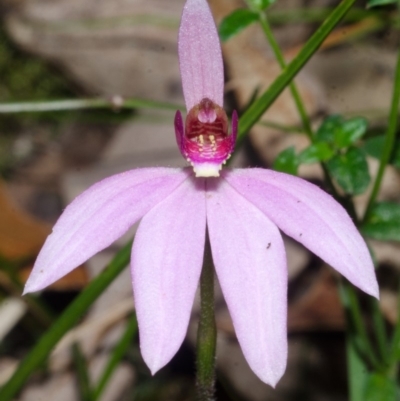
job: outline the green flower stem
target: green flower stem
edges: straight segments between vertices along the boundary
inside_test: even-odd
[[[106,269],[95,278],[91,282],[69,306],[44,335],[40,339],[21,363],[11,378],[0,390],[0,401],[10,401],[22,387],[31,374],[44,363],[52,349],[63,336],[69,330],[78,322],[86,311],[111,283],[123,270],[129,262],[131,247],[131,243],[129,243],[120,250],[109,264]]]
[[[131,345],[134,338],[138,331],[138,325],[135,313],[133,314],[129,320],[125,331],[119,342],[117,343],[105,368],[94,391],[93,400],[99,400],[105,388],[112,376],[119,363],[122,359]]]
[[[370,297],[369,301],[370,305],[370,308],[372,312],[372,318],[373,324],[381,358],[381,360],[387,362],[389,358],[388,351],[388,341],[385,323],[383,316],[380,310],[379,302],[374,298]]]
[[[197,336],[197,358],[196,363],[197,367],[196,388],[196,401],[210,401],[214,400],[215,382],[215,363],[216,341],[216,328],[214,304],[214,269],[212,261],[209,240],[207,237],[203,265],[200,281],[200,289],[201,301],[200,318]]]
[[[259,20],[267,39],[282,70],[286,69],[286,62],[278,44],[272,32],[266,15],[264,12],[259,12]],[[313,134],[309,117],[296,85],[293,81],[289,85],[291,93],[301,118],[302,124],[305,131],[307,135],[312,142]]]
[[[346,334],[346,351],[348,372],[349,384],[349,401],[365,401],[365,385],[367,381],[369,374],[368,369],[355,346],[353,339],[350,333]]]
[[[323,8],[304,7],[300,8],[297,8],[285,10],[272,10],[269,14],[269,19],[272,24],[309,23],[315,23],[320,22],[327,18],[332,9],[330,8]],[[373,16],[382,19],[388,19],[388,13],[375,10],[367,10],[359,8],[356,8],[349,11],[347,15],[343,18],[347,22],[357,22]],[[394,23],[393,18],[389,22]]]
[[[301,119],[304,130],[311,142],[314,142],[314,135],[309,117],[300,94],[295,83],[291,82],[289,86],[292,96]],[[261,25],[269,43],[282,70],[285,70],[286,64],[283,54],[271,30],[267,17],[265,13],[261,12],[259,15]],[[338,199],[339,196],[334,186],[325,164],[321,163],[325,178],[325,181],[333,195]],[[354,207],[350,201],[350,209],[354,212]]]
[[[392,377],[396,378],[398,373],[398,361],[400,354],[400,289],[398,289],[397,314],[397,320],[395,328],[392,339],[389,355],[390,356],[389,363],[390,368],[392,375]]]
[[[354,289],[351,284],[343,280],[340,289],[341,300],[347,312],[348,319],[351,324],[353,335],[352,335],[357,343],[359,349],[363,355],[374,368],[378,369],[378,370],[383,368],[379,361],[369,339],[362,317],[359,303]]]
[[[71,348],[71,356],[73,363],[73,367],[75,372],[78,390],[79,397],[79,401],[93,401],[92,389],[90,377],[88,369],[88,365],[84,355],[78,343],[74,343]]]
[[[284,132],[291,133],[295,133],[302,134],[305,132],[304,131],[301,126],[289,126],[277,123],[271,122],[273,121],[267,121],[263,120],[256,123],[259,125],[264,126],[270,128],[277,129]]]
[[[394,81],[394,87],[389,118],[389,123],[387,132],[385,137],[385,141],[378,171],[373,187],[368,203],[368,205],[363,220],[366,221],[369,217],[373,206],[376,200],[381,184],[384,172],[387,165],[393,152],[395,142],[398,123],[398,117],[400,97],[400,52],[399,50]]]
[[[309,117],[300,94],[295,83],[291,82],[289,86],[292,96],[301,119],[304,130],[309,139],[314,143],[314,136]],[[266,14],[263,12],[259,12],[259,20],[268,41],[280,66],[282,70],[285,70],[286,64],[283,54],[272,32]],[[336,199],[340,200],[339,194],[337,192],[325,164],[321,163],[324,174],[325,181],[330,191]],[[354,207],[352,202],[347,202],[351,212],[355,215]]]
[[[330,33],[341,20],[353,5],[356,0],[343,0],[333,11],[307,42],[295,58],[289,63],[285,69],[266,91],[251,105],[241,117],[239,123],[238,142],[243,141],[245,135],[271,105],[280,94],[290,83],[296,75],[318,49]]]
[[[109,99],[79,99],[61,100],[34,102],[2,103],[0,103],[0,114],[13,114],[17,113],[59,111],[90,109],[116,109],[114,110],[139,108],[149,109],[184,110],[183,106],[165,102],[161,102],[132,98],[126,100],[118,96],[116,96]]]

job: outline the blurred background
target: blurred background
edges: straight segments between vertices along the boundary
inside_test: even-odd
[[[0,113],[0,385],[6,382],[23,356],[88,282],[99,273],[134,231],[40,294],[20,298],[23,284],[44,241],[64,207],[76,196],[95,182],[114,173],[142,166],[186,166],[176,146],[173,125],[174,107],[117,109],[123,99],[136,98],[183,105],[177,50],[177,31],[184,0],[56,0],[0,0],[0,103],[101,97],[115,103],[114,108],[100,110]],[[258,380],[244,361],[221,293],[217,288],[218,368],[217,399],[239,401],[347,401],[344,314],[337,291],[337,280],[333,271],[293,240],[285,238],[289,267],[289,358],[287,371],[275,390]],[[96,381],[122,337],[127,341],[124,351],[99,399],[103,401],[132,400],[192,400],[194,385],[194,346],[198,316],[198,301],[195,302],[187,339],[179,352],[170,364],[152,377],[141,359],[136,328],[131,316],[134,310],[129,273],[127,269],[105,292],[73,331],[67,334],[53,352],[47,364],[28,381],[18,398],[22,401],[57,400],[85,400],[85,381]],[[398,39],[392,25],[392,8],[369,12],[361,0],[295,79],[314,125],[318,126],[326,115],[340,113],[345,117],[364,116],[369,122],[368,135],[375,136],[385,132],[391,97]],[[223,44],[226,79],[225,105],[229,115],[234,108],[241,113],[258,93],[262,93],[278,75],[280,70],[259,26],[253,25]],[[285,91],[254,128],[234,157],[233,165],[271,167],[277,155],[291,145],[300,150],[310,145],[307,137],[301,134],[301,123],[289,92]],[[269,15],[273,30],[288,60],[292,59],[338,1],[328,0],[279,0],[270,8]],[[400,266],[400,248],[394,243],[369,241],[380,267],[381,307],[389,326],[397,320],[396,294],[392,284]],[[400,201],[400,178],[398,166],[389,166],[385,174],[379,199]],[[209,0],[217,22],[236,8],[245,6],[240,0]],[[299,175],[321,185],[322,172],[318,164],[300,167]],[[375,175],[378,164],[366,142],[370,175]],[[354,199],[359,213],[365,209],[368,192]]]

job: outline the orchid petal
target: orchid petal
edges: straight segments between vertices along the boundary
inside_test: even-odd
[[[207,98],[222,107],[223,103],[223,87],[224,83],[223,64],[221,51],[218,34],[212,15],[206,0],[188,0],[184,7],[179,31],[178,44],[180,67],[183,89],[186,105],[188,111],[194,106],[200,103],[202,99]]]
[[[300,178],[286,174],[264,169],[248,169],[228,172],[224,178],[241,194],[256,206],[267,216],[284,232],[302,244],[338,271],[356,286],[372,296],[379,297],[379,290],[372,260],[365,242],[344,208],[329,195],[316,186]]]
[[[234,190],[226,181],[210,180],[207,185],[207,220],[213,260],[220,284],[232,318],[237,337],[245,357],[251,368],[262,381],[274,386],[285,371],[287,356],[287,334],[286,330],[287,308],[287,274],[285,248],[280,233],[276,226],[252,204]]]
[[[206,222],[205,205],[204,180],[189,178],[167,198],[153,209],[142,219],[135,237],[132,254],[131,268],[135,302],[139,327],[141,354],[153,374],[169,362],[182,344],[187,330],[191,310],[201,271],[205,240]]]
[[[126,232],[132,225],[153,207],[178,187],[189,175],[189,171],[179,169],[157,168],[133,170],[109,177],[95,184],[76,198],[65,210],[55,225],[38,256],[32,272],[26,284],[24,293],[40,290],[56,281],[87,260],[96,253],[107,247]]]
[[[175,115],[174,123],[176,139],[179,150],[182,152],[182,144],[184,133],[184,128],[182,116],[180,111],[178,110]]]
[[[238,116],[236,110],[234,110],[232,114],[231,125],[231,136],[233,145],[235,145],[236,144],[238,128]]]

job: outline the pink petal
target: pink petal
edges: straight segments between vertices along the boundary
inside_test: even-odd
[[[174,123],[176,139],[178,147],[181,153],[183,153],[182,145],[184,133],[184,127],[181,112],[178,110],[175,115]]]
[[[228,172],[225,178],[234,188],[262,211],[266,215],[284,232],[308,248],[314,253],[337,270],[351,282],[367,293],[379,298],[379,290],[372,261],[366,244],[344,208],[329,195],[314,185],[300,178],[285,174],[263,169],[248,169]]]
[[[287,308],[287,278],[286,257],[283,242],[279,231],[275,225],[252,204],[239,194],[224,180],[209,180],[207,184],[207,220],[213,259],[220,284],[232,318],[238,340],[248,363],[257,376],[266,383],[274,386],[285,371],[287,355],[287,334],[286,330]]]
[[[238,129],[238,116],[236,110],[234,110],[232,114],[231,127],[231,133],[233,146],[235,146],[237,137]]]
[[[144,359],[153,374],[169,362],[181,345],[186,334],[191,310],[201,271],[205,240],[206,222],[204,180],[189,178],[167,198],[148,213],[142,220],[138,229],[133,246],[131,267],[135,302],[139,327],[141,352]]]
[[[52,233],[47,239],[37,259],[33,270],[25,286],[24,293],[38,291],[51,284],[71,271],[95,254],[108,246],[127,231],[131,226],[154,206],[165,198],[181,184],[189,176],[189,170],[161,168],[149,168],[128,171],[105,179],[95,184],[75,199],[65,210],[55,225]]]
[[[187,110],[188,111],[194,106],[200,103],[202,99],[207,98],[222,107],[223,103],[223,87],[224,83],[223,64],[219,39],[216,27],[210,10],[206,0],[187,0],[183,10],[178,40],[180,67],[183,89]]]

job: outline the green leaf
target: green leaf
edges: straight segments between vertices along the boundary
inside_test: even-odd
[[[340,149],[348,147],[364,135],[367,129],[367,122],[364,118],[358,117],[343,122],[340,127],[336,127],[334,134],[334,141],[336,146]]]
[[[400,241],[400,203],[381,202],[374,205],[367,221],[362,225],[361,230],[363,234],[369,237],[380,240],[393,240]]]
[[[227,16],[222,20],[219,26],[219,34],[222,41],[226,41],[237,34],[245,28],[251,24],[257,21],[259,17],[257,13],[248,9],[237,9]]]
[[[329,142],[334,143],[335,132],[344,122],[343,116],[337,115],[331,115],[326,118],[321,125],[317,131],[315,137],[316,141],[321,142]]]
[[[295,147],[290,147],[281,152],[277,157],[274,162],[273,167],[275,170],[283,172],[294,175],[297,175],[297,171],[299,163],[298,157],[295,152]]]
[[[345,121],[341,115],[332,115],[325,119],[319,128],[316,134],[316,140],[319,142],[327,142],[332,143],[339,149],[347,148],[364,135],[367,128],[367,122],[364,118],[358,117]]]
[[[368,155],[380,160],[383,150],[385,138],[385,135],[380,135],[367,139],[364,144],[364,148]]]
[[[276,0],[250,0],[251,5],[256,8],[260,10],[260,11],[264,10],[276,2]]]
[[[330,159],[334,156],[334,152],[327,142],[318,142],[311,145],[305,149],[299,154],[298,158],[300,163],[309,164],[324,161],[326,161]]]
[[[385,139],[385,135],[380,135],[375,137],[370,138],[365,141],[364,146],[365,151],[371,156],[377,159],[380,159],[383,151]],[[390,160],[390,164],[394,165],[395,167],[400,169],[400,138],[395,143],[393,152],[392,156]]]
[[[397,395],[396,383],[390,378],[380,373],[372,373],[366,383],[364,401],[394,401],[398,400]]]
[[[368,0],[367,5],[367,7],[368,9],[373,7],[389,5],[390,4],[394,4],[398,1],[396,0]]]
[[[133,338],[137,335],[138,327],[136,316],[134,313],[129,320],[124,333],[111,352],[110,357],[99,380],[96,388],[93,393],[94,395],[94,399],[97,400],[101,399],[102,394],[115,371],[119,365],[120,362],[133,342]]]
[[[363,193],[366,189],[370,181],[370,177],[366,160],[365,154],[362,150],[355,148],[351,148],[348,152],[334,157],[326,163],[330,173],[336,180],[337,182],[347,194],[351,194],[355,195]]]

